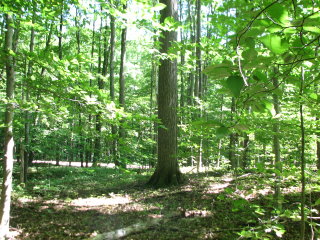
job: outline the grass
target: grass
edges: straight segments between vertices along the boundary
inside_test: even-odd
[[[151,172],[126,171],[106,168],[85,168],[46,166],[39,165],[31,170],[27,187],[22,187],[16,181],[14,185],[11,226],[17,233],[16,239],[89,239],[100,233],[108,232],[133,225],[138,222],[148,223],[159,217],[161,224],[151,225],[146,230],[132,233],[124,239],[217,239],[222,240],[245,239],[283,239],[292,240],[299,239],[299,184],[296,178],[283,179],[283,209],[279,210],[274,207],[272,199],[272,191],[273,179],[267,174],[254,172],[237,177],[219,171],[197,174],[186,174],[187,181],[183,185],[167,188],[157,189],[149,188],[144,185],[150,176]],[[319,205],[313,205],[320,197],[319,179],[313,175],[310,179],[308,186],[309,191],[308,195],[309,216],[319,216]],[[314,239],[319,238],[319,219],[312,220]],[[307,227],[308,239],[311,239],[311,228]]]

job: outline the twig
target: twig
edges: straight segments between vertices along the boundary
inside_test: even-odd
[[[275,4],[276,3],[280,1],[278,0],[277,0],[273,2],[268,5],[259,12],[248,24],[241,32],[241,33],[237,39],[237,46],[239,46],[240,41],[242,37],[251,27],[255,20],[257,20],[257,18],[269,8]]]
[[[240,46],[238,45],[236,49],[236,50],[238,57],[238,64],[240,73],[244,82],[245,86],[248,86],[247,78],[244,74],[241,63],[241,56],[239,50]]]

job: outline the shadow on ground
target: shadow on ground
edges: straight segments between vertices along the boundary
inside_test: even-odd
[[[67,171],[60,173],[61,181],[54,181],[54,187],[47,193],[45,185],[49,191],[47,177],[57,178],[57,173],[48,173],[33,177],[35,181],[43,181],[45,186],[40,186],[34,182],[28,189],[31,198],[19,197],[13,201],[11,225],[15,228],[20,229],[23,233],[16,239],[87,239],[98,233],[108,232],[126,227],[139,222],[147,222],[154,218],[160,218],[164,221],[157,225],[150,224],[147,230],[129,235],[124,239],[211,239],[228,240],[239,239],[239,233],[244,230],[251,230],[261,234],[269,234],[270,239],[277,239],[294,240],[299,239],[299,223],[288,218],[278,219],[278,223],[285,226],[286,231],[282,238],[278,238],[275,231],[266,232],[268,222],[274,217],[271,197],[272,193],[266,183],[262,183],[258,176],[250,176],[236,180],[230,175],[219,173],[191,174],[187,175],[188,180],[182,185],[169,188],[159,189],[146,188],[143,184],[149,176],[140,176],[134,173],[127,174],[111,173],[110,175],[100,174],[100,170],[87,172],[85,176],[79,172],[73,172]],[[295,207],[299,202],[299,195],[295,193],[289,193],[285,196],[284,207],[289,209]],[[317,200],[319,192],[310,196]],[[310,228],[306,227],[309,235]],[[72,179],[67,175],[72,174]]]

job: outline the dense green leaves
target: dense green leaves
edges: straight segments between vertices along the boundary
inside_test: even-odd
[[[285,52],[289,49],[289,45],[287,41],[279,36],[274,34],[269,34],[260,38],[261,41],[269,50],[275,54],[281,54]]]
[[[272,18],[273,21],[282,26],[286,26],[288,24],[289,20],[289,15],[287,7],[284,3],[276,3],[267,9],[266,14],[267,15]]]

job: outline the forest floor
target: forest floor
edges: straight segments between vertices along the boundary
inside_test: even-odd
[[[12,239],[39,239],[44,240],[55,239],[59,240],[76,239],[114,239],[118,236],[127,239],[217,239],[222,240],[245,239],[277,239],[294,240],[299,239],[299,205],[300,199],[298,178],[293,171],[283,179],[282,186],[283,199],[282,210],[277,209],[274,205],[272,198],[272,186],[274,182],[271,174],[254,171],[243,173],[239,173],[235,176],[221,171],[213,171],[202,173],[193,173],[185,174],[185,184],[168,188],[156,189],[145,186],[151,172],[147,170],[120,170],[101,167],[93,168],[60,167],[37,164],[30,173],[27,186],[14,185],[11,223]],[[320,239],[319,230],[320,193],[319,174],[315,174],[309,180],[307,198],[308,207],[312,206],[313,210],[309,212],[308,222],[314,226],[306,225],[307,239]],[[18,180],[18,173],[14,176]]]

